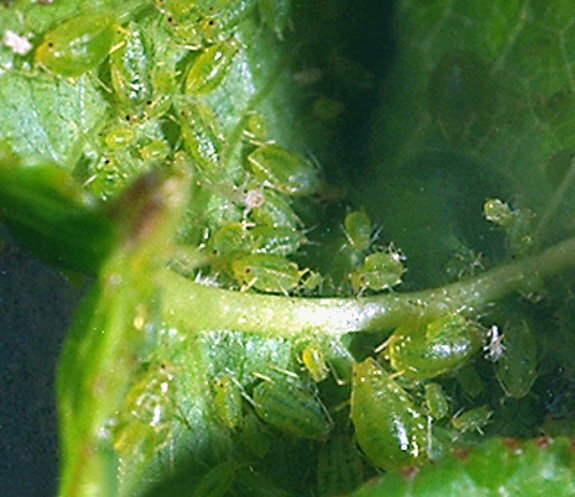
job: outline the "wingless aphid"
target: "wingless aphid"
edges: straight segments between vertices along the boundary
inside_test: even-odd
[[[256,253],[243,256],[233,262],[232,267],[234,277],[245,289],[254,288],[263,292],[270,293],[281,293],[285,294],[297,288],[302,274],[296,263],[278,255],[270,254]]]
[[[320,400],[297,384],[292,380],[281,381],[277,380],[264,380],[253,389],[253,405],[258,416],[267,423],[293,436],[317,440],[325,440],[333,427],[333,423],[325,407]]]
[[[367,289],[375,291],[387,290],[401,283],[401,278],[405,270],[402,260],[401,254],[394,250],[390,249],[383,252],[376,252],[367,256],[361,266],[350,274],[350,281],[353,289],[361,294]]]
[[[214,405],[219,418],[225,426],[232,430],[236,429],[239,425],[242,419],[242,392],[239,386],[229,374],[220,377],[217,381],[214,387],[215,391],[214,400]]]
[[[43,43],[37,49],[35,55],[35,62],[52,72],[68,78],[74,78],[98,67],[108,55],[112,46],[115,33],[116,19],[111,13],[87,12],[67,20],[45,35]]]
[[[234,58],[241,48],[240,42],[236,39],[232,37],[228,39],[210,46],[201,52],[192,63],[188,71],[185,82],[185,94],[192,96],[204,96],[216,89],[228,74]]]
[[[117,28],[113,48],[110,54],[110,72],[112,87],[119,103],[129,109],[139,111],[144,102],[151,98],[153,90],[151,76],[151,50],[143,33],[135,23],[131,22],[124,28]]]
[[[265,143],[255,149],[247,158],[247,166],[257,179],[286,195],[295,196],[308,196],[319,192],[323,184],[319,170],[312,162],[274,143]]]
[[[417,408],[407,392],[402,388],[390,376],[372,357],[363,362],[355,365],[353,374],[351,404],[351,417],[355,430],[355,437],[359,446],[371,463],[378,467],[388,470],[421,464],[426,460],[427,428],[425,416]]]
[[[482,327],[460,315],[456,314],[443,316],[428,323],[419,324],[415,323],[409,323],[396,330],[386,343],[385,354],[394,370],[402,373],[406,378],[417,380],[432,378],[458,369],[464,365],[483,348],[486,340],[486,332]]]
[[[346,214],[344,221],[344,232],[349,244],[351,248],[361,251],[367,250],[370,246],[372,233],[372,224],[370,218],[365,212],[359,211],[353,211]]]
[[[495,365],[497,379],[508,397],[514,398],[518,399],[524,397],[529,391],[537,376],[537,356],[536,343],[530,327],[524,320],[519,322],[511,324],[506,327],[502,340],[501,352]]]
[[[215,0],[210,7],[210,9],[199,24],[199,32],[206,43],[214,43],[219,42],[230,36],[233,29],[255,6],[254,0]]]

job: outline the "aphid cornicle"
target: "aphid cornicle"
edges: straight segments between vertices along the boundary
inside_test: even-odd
[[[308,196],[319,192],[322,186],[322,182],[319,170],[313,163],[274,143],[264,143],[251,152],[247,158],[248,167],[257,179],[268,184],[283,194],[293,196]]]
[[[427,429],[425,417],[416,407],[409,395],[379,365],[373,358],[369,358],[354,366],[351,401],[351,417],[355,430],[355,437],[360,447],[369,460],[376,466],[387,470],[421,464],[426,458]]]
[[[477,353],[484,347],[486,339],[486,333],[480,326],[460,315],[456,314],[443,316],[430,322],[421,324],[411,323],[397,329],[385,344],[385,356],[389,359],[393,369],[402,373],[408,379],[419,380],[433,378],[442,374],[456,370],[464,365]]]
[[[267,423],[293,436],[318,440],[326,439],[333,426],[333,422],[321,401],[290,380],[286,381],[266,380],[255,387],[253,393],[253,400],[254,408],[259,417]]]
[[[301,277],[301,272],[296,263],[278,255],[270,254],[256,253],[243,256],[232,263],[232,270],[235,279],[246,288],[254,288],[263,292],[276,293],[286,293],[297,288]]]
[[[102,63],[112,47],[116,20],[111,14],[105,13],[87,12],[67,20],[45,35],[43,43],[36,49],[35,60],[48,70],[65,77],[76,77],[96,68]]]
[[[193,61],[188,71],[185,82],[185,94],[193,96],[202,96],[210,93],[217,88],[228,73],[231,67],[234,58],[241,48],[240,42],[236,39],[232,37],[228,39],[210,46],[200,53],[197,58]]]

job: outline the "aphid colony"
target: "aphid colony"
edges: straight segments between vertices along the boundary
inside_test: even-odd
[[[50,73],[66,78],[99,77],[117,111],[108,117],[77,172],[89,190],[105,201],[115,196],[126,184],[150,167],[186,169],[193,179],[187,227],[180,234],[181,246],[198,248],[200,262],[181,271],[197,276],[210,271],[220,286],[275,294],[318,293],[324,277],[290,259],[308,242],[301,218],[294,206],[298,200],[323,196],[327,187],[314,161],[273,141],[268,135],[265,116],[247,105],[241,119],[227,125],[213,107],[211,100],[241,63],[243,44],[235,26],[257,10],[260,21],[281,38],[291,22],[289,0],[240,0],[190,3],[184,0],[156,0],[156,5],[142,4],[137,12],[108,13],[85,12],[48,31],[35,52],[35,62]],[[404,322],[377,349],[358,354],[336,339],[313,338],[296,346],[295,372],[261,371],[250,386],[243,385],[231,370],[213,377],[210,392],[214,414],[223,428],[237,435],[255,460],[263,458],[270,449],[268,430],[318,443],[317,489],[322,496],[353,489],[363,481],[364,459],[373,467],[385,470],[417,465],[441,455],[445,443],[482,430],[491,418],[493,405],[477,405],[482,385],[472,363],[484,351],[506,396],[518,399],[528,394],[536,375],[536,346],[527,321],[490,328],[454,312]],[[122,456],[139,443],[145,458],[168,440],[170,422],[177,410],[169,365],[155,362],[144,367],[129,393],[125,408],[112,428],[115,450]],[[364,211],[349,211],[343,220],[344,252],[348,262],[344,282],[354,295],[391,290],[402,281],[404,256],[392,245],[378,246],[370,218]],[[529,246],[530,214],[513,210],[497,199],[485,203],[485,218],[507,230],[510,255],[523,255]],[[196,491],[196,495],[224,495],[243,471],[239,462],[229,461],[212,468]],[[471,400],[456,414],[442,383]],[[329,384],[342,398],[338,405],[324,399],[323,386]]]

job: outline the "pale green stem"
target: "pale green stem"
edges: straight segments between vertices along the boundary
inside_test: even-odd
[[[167,322],[185,332],[230,330],[276,337],[293,337],[313,334],[324,335],[335,335],[357,331],[386,331],[395,328],[407,318],[415,316],[432,316],[445,312],[460,312],[469,316],[477,316],[498,300],[514,291],[528,287],[533,279],[544,278],[575,265],[575,237],[556,245],[536,255],[488,271],[479,276],[438,288],[412,293],[390,293],[369,297],[337,298],[307,298],[257,294],[226,290],[200,284],[168,270],[162,276],[164,317]]]

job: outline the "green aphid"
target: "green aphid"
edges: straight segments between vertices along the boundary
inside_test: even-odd
[[[242,393],[240,387],[230,375],[222,375],[217,381],[214,387],[215,391],[214,402],[214,406],[219,419],[225,426],[232,430],[236,429],[239,425],[242,419],[243,410],[242,409]]]
[[[299,289],[305,293],[310,293],[316,291],[321,285],[324,280],[324,278],[321,273],[308,268],[301,273],[300,285]]]
[[[451,419],[451,425],[456,429],[462,432],[476,431],[482,434],[482,428],[487,425],[493,414],[493,411],[486,406],[480,406],[482,407],[473,408],[463,412],[455,416]]]
[[[241,439],[243,443],[250,452],[258,458],[263,458],[269,451],[273,441],[274,437],[265,424],[250,410],[242,417],[241,426]]]
[[[262,420],[278,429],[296,437],[318,440],[325,440],[333,427],[333,423],[325,407],[318,398],[290,380],[283,381],[273,380],[266,380],[255,387],[253,393],[253,402],[256,413]]]
[[[260,291],[268,293],[281,293],[286,294],[298,287],[302,273],[299,269],[297,264],[279,255],[269,254],[257,253],[243,256],[233,262],[232,267],[234,278],[242,285],[244,289],[254,288]]]
[[[509,397],[518,399],[524,397],[529,391],[537,376],[537,356],[536,343],[530,327],[524,320],[507,326],[501,338],[500,350],[496,362],[496,376],[505,393]]]
[[[151,74],[152,61],[150,48],[147,43],[143,33],[134,22],[130,22],[126,28],[117,28],[113,46],[110,55],[110,73],[112,86],[117,100],[128,108],[137,109],[146,101],[151,98],[153,92]]]
[[[367,250],[371,244],[372,238],[372,225],[371,220],[365,212],[361,211],[352,211],[347,214],[344,219],[344,233],[351,248],[362,251]]]
[[[271,190],[265,188],[263,202],[259,205],[252,208],[251,214],[256,224],[276,228],[280,227],[295,230],[303,224],[291,206],[282,196]]]
[[[135,451],[139,458],[148,459],[167,441],[176,413],[175,395],[173,382],[174,378],[169,364],[164,362],[150,364],[142,368],[128,392],[121,410],[117,414],[117,419],[113,432],[113,440],[114,448],[120,456],[128,458],[133,457]]]
[[[245,126],[243,132],[246,137],[251,141],[255,143],[264,143],[268,138],[268,130],[267,125],[263,116],[256,112],[249,112],[245,118]]]
[[[221,173],[219,168],[221,157],[222,140],[218,131],[216,119],[206,105],[190,103],[183,103],[179,104],[178,119],[181,135],[186,149],[202,170],[209,174]]]
[[[311,377],[314,381],[319,382],[325,380],[329,374],[329,369],[324,355],[320,347],[309,343],[303,350],[301,356],[301,361]]]
[[[305,244],[306,239],[301,231],[288,228],[279,227],[257,226],[249,231],[254,241],[254,249],[256,252],[286,256],[292,254]]]
[[[250,233],[242,223],[238,222],[227,222],[210,237],[208,244],[208,250],[211,257],[220,264],[226,265],[230,265],[232,261],[242,255],[251,252],[253,245],[253,239]]]
[[[236,474],[239,466],[237,462],[233,461],[227,461],[217,465],[213,468],[200,480],[193,493],[193,497],[223,497],[227,495],[236,478]]]
[[[400,372],[408,379],[417,380],[428,379],[457,370],[469,362],[485,346],[486,332],[480,326],[458,314],[444,316],[427,323],[419,324],[409,323],[397,329],[386,343],[385,354],[394,370]]]
[[[167,158],[169,151],[166,141],[162,140],[156,139],[144,146],[139,149],[140,156],[146,163],[150,163],[164,160]]]
[[[374,359],[368,358],[363,362],[355,365],[352,384],[351,407],[351,417],[355,430],[355,437],[360,447],[371,463],[378,467],[388,470],[422,464],[427,458],[425,449],[428,437],[425,416],[417,408],[407,392],[400,387]]]
[[[319,193],[323,185],[319,169],[310,161],[274,143],[263,143],[247,156],[247,166],[257,179],[286,195],[295,196],[307,196]]]
[[[216,0],[213,1],[207,14],[199,23],[199,32],[205,42],[210,43],[215,43],[223,40],[228,37],[235,26],[254,8],[256,3],[252,0]]]
[[[476,398],[485,391],[485,385],[483,380],[482,380],[473,364],[466,365],[458,370],[456,375],[456,379],[464,393],[473,399]]]
[[[106,132],[104,136],[104,143],[109,150],[114,151],[122,149],[134,143],[136,134],[132,127],[126,126],[116,126]]]
[[[336,435],[331,437],[328,441],[321,445],[318,453],[317,476],[317,494],[321,497],[328,497],[338,495],[346,495],[356,489],[363,481],[364,473],[363,462],[360,454],[357,449],[353,446],[349,437],[342,435]]]
[[[513,212],[509,205],[498,199],[488,199],[485,203],[483,209],[484,215],[487,220],[497,225],[504,227],[508,227],[512,223],[513,217]]]
[[[258,0],[258,10],[263,24],[273,31],[281,39],[283,38],[283,34],[287,28],[291,26],[291,20],[292,0]]]
[[[83,74],[91,70],[96,70],[108,55],[114,40],[116,20],[114,16],[109,13],[86,12],[67,20],[45,35],[43,43],[37,48],[35,55],[36,62],[50,71],[65,77],[72,78]]]
[[[188,70],[185,82],[185,94],[192,96],[204,96],[216,89],[228,74],[231,68],[234,58],[241,48],[241,44],[237,39],[230,37],[228,39],[210,46],[201,52],[194,60]]]
[[[427,383],[424,387],[425,404],[430,415],[435,420],[440,420],[446,417],[449,413],[449,403],[442,387],[437,383]]]
[[[378,291],[387,290],[401,283],[401,278],[405,271],[401,254],[391,249],[386,251],[372,253],[365,258],[362,266],[357,269],[350,274],[350,280],[353,290],[361,293],[366,290]]]

